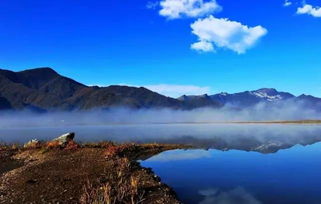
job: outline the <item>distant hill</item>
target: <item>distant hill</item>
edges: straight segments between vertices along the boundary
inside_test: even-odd
[[[282,102],[291,102],[299,104],[306,107],[311,107],[321,111],[321,99],[313,96],[303,95],[297,97],[287,92],[280,92],[275,89],[269,88],[265,88],[253,91],[247,91],[233,94],[223,93],[212,95],[188,96],[184,95],[176,99],[164,96],[142,87],[114,86],[103,87],[93,86],[87,86],[67,77],[62,76],[52,69],[47,67],[42,68],[38,68],[17,72],[0,69],[0,110],[20,110],[27,109],[35,111],[42,111],[63,110],[67,111],[78,110],[101,109],[107,109],[115,107],[125,107],[137,109],[142,108],[163,108],[182,109],[186,110],[196,108],[206,107],[219,108],[225,106],[240,109],[250,107],[260,103],[274,104]]]
[[[96,108],[126,107],[135,108],[161,108],[165,107],[170,108],[189,108],[184,103],[176,99],[170,98],[151,91],[143,87],[139,88],[123,86],[95,87],[87,86],[69,78],[60,75],[51,68],[37,68],[18,72],[14,72],[7,70],[0,69],[0,109],[14,109],[16,110],[29,109],[41,111],[56,110],[84,110]]]
[[[237,93],[231,94],[222,92],[222,93],[211,95],[189,96],[184,95],[184,96],[178,98],[178,99],[187,103],[200,104],[219,104],[223,106],[228,106],[232,108],[241,109],[251,107],[260,103],[264,103],[268,105],[278,104],[285,103],[292,103],[300,105],[304,107],[310,108],[321,111],[321,98],[319,98],[307,95],[301,95],[297,97],[290,93],[284,92],[280,92],[273,88],[264,88],[252,91],[248,91]]]
[[[177,99],[192,107],[213,107],[218,108],[216,107],[221,107],[223,103],[217,100],[213,100],[211,97],[206,94],[202,95],[196,96],[189,96],[183,95]]]
[[[271,88],[263,88],[256,90],[252,91],[248,91],[237,93],[232,94],[224,93],[217,94],[210,96],[211,99],[215,101],[219,102],[223,104],[228,104],[234,107],[243,108],[252,106],[261,102],[268,102],[266,103],[276,102],[293,98],[296,96],[286,92],[280,92],[275,89]]]

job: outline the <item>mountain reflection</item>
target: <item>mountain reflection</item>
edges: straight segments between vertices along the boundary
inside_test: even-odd
[[[277,152],[273,154],[262,154],[258,152],[249,152],[241,150],[222,151],[213,149],[209,150],[173,150],[162,153],[147,160],[140,162],[143,167],[151,168],[161,178],[163,182],[172,187],[178,195],[182,202],[188,204],[207,204],[211,203],[226,204],[238,203],[243,204],[291,204],[314,203],[321,203],[320,193],[321,187],[321,172],[320,155],[321,143],[317,143],[312,145],[306,146],[296,145],[295,147]],[[303,142],[293,136],[289,141],[299,142]],[[304,134],[301,138],[306,138]]]
[[[315,125],[213,125],[211,126],[205,126],[189,127],[186,129],[170,134],[165,134],[155,140],[158,141],[156,142],[192,145],[196,148],[211,149],[216,149],[226,151],[234,149],[235,150],[254,151],[264,153],[274,153],[282,149],[287,149],[297,145],[310,145],[321,141],[321,126]],[[146,141],[153,141],[146,137]],[[190,131],[189,134],[185,132]],[[184,134],[186,135],[179,135]]]
[[[282,149],[286,149],[296,145],[308,145],[321,141],[321,125],[289,125],[239,124],[164,124],[152,125],[143,124],[139,125],[116,125],[94,126],[76,126],[48,128],[22,128],[0,129],[0,142],[24,142],[35,138],[43,140],[48,140],[66,132],[76,132],[77,140],[84,142],[92,142],[109,140],[121,143],[133,142],[144,143],[168,143],[192,145],[196,148],[209,149],[216,149],[225,151],[234,149],[235,150],[254,151],[264,153],[274,153]]]

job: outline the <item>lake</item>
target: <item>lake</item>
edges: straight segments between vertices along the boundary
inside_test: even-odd
[[[213,135],[213,140],[206,138],[211,149],[207,150],[202,149],[188,150],[175,150],[164,152],[140,163],[145,167],[152,168],[155,173],[161,177],[162,181],[172,187],[182,201],[188,204],[208,204],[212,203],[225,204],[240,203],[244,204],[275,203],[287,203],[291,204],[298,203],[321,203],[321,148],[319,126],[275,125],[269,126],[250,126],[244,127],[225,127],[227,135],[219,137]]]
[[[259,203],[321,203],[321,143],[304,147],[299,144],[289,149],[281,150],[276,153],[264,154],[256,152],[249,152],[237,150],[231,150],[226,152],[218,150],[177,150],[164,152],[141,163],[145,167],[151,167],[156,174],[162,178],[162,181],[172,187],[177,193],[180,199],[185,203],[198,203],[202,204],[215,203],[223,204],[236,203],[252,204]]]
[[[321,125],[281,125],[271,124],[267,125],[261,124],[171,124],[124,124],[122,125],[79,126],[36,127],[6,128],[0,128],[0,142],[13,143],[24,143],[32,139],[45,140],[50,140],[58,136],[67,132],[76,132],[76,141],[87,142],[94,142],[110,140],[116,142],[122,143],[127,142],[150,143],[156,142],[160,143],[189,144],[201,148],[207,148],[225,150],[234,149],[239,150],[256,151],[266,153],[278,151],[280,149],[285,149],[298,144],[306,145],[315,143],[321,141]]]
[[[176,143],[193,145],[196,149],[186,150],[177,150],[167,151],[141,162],[144,167],[152,168],[155,173],[161,177],[162,181],[172,187],[177,193],[179,198],[185,203],[197,203],[201,204],[216,203],[222,204],[237,203],[251,204],[268,203],[321,203],[321,142],[321,125],[315,125],[237,124],[129,124],[121,125],[46,127],[0,128],[0,142],[13,143],[23,143],[34,138],[42,140],[48,140],[70,131],[76,132],[76,140],[84,142],[93,142],[109,140],[121,143],[128,142],[149,143],[153,142],[164,143]]]

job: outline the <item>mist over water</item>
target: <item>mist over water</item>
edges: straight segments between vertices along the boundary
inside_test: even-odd
[[[202,123],[244,121],[269,121],[292,120],[312,120],[321,119],[321,116],[318,111],[305,107],[299,103],[290,103],[290,102],[271,106],[265,103],[258,104],[250,108],[240,109],[231,108],[228,104],[221,109],[207,108],[202,108],[190,110],[156,109],[139,109],[117,108],[106,110],[77,111],[71,112],[63,112],[35,113],[27,111],[4,111],[0,112],[0,128],[9,127],[58,127],[63,126],[86,125],[126,124],[139,124],[162,123]]]
[[[171,122],[159,119],[165,115],[170,119],[168,110],[163,110],[163,116],[161,112],[149,111],[131,114],[128,110],[119,110],[117,116],[107,112],[103,112],[71,113],[35,114],[25,113],[19,113],[15,115],[7,115],[10,117],[1,119],[0,138],[0,142],[11,143],[24,143],[32,139],[49,140],[67,132],[76,132],[76,141],[85,142],[114,141],[120,143],[136,142],[137,143],[161,143],[193,145],[194,147],[227,150],[233,149],[249,151],[255,151],[263,153],[271,153],[297,145],[306,145],[315,143],[321,141],[321,125],[269,124],[235,124],[213,123],[176,123],[183,120],[178,120]],[[138,115],[144,117],[140,121]],[[153,122],[146,120],[150,117]],[[153,121],[152,113],[155,113]],[[134,120],[135,116],[139,119]],[[124,117],[127,113],[128,117]]]
[[[232,124],[216,123],[220,122],[249,121],[303,120],[304,119],[319,119],[320,117],[315,111],[299,108],[299,106],[267,106],[264,104],[259,104],[249,109],[238,110],[227,107],[219,109],[207,108],[188,110],[156,109],[140,109],[136,110],[123,108],[118,108],[107,110],[95,110],[89,111],[67,112],[36,113],[25,111],[9,111],[0,113],[0,142],[17,142],[21,143],[26,142],[32,139],[49,140],[67,132],[76,132],[76,140],[84,142],[96,142],[109,140],[122,143],[128,142],[147,143],[157,142],[158,143],[168,143],[193,145],[202,148],[213,148],[222,150],[233,149],[270,153],[299,144],[305,145],[312,144],[321,140],[321,126],[317,125],[300,125]]]
[[[320,119],[316,111],[301,109],[297,106],[279,107],[267,107],[263,105],[259,105],[250,109],[238,110],[230,108],[215,109],[205,108],[186,111],[180,110],[163,109],[135,110],[121,108],[104,111],[99,110],[78,112],[59,112],[38,114],[25,111],[21,112],[0,112],[0,143],[24,143],[32,139],[50,140],[66,132],[76,132],[76,141],[85,142],[114,141],[120,143],[134,142],[139,143],[164,143],[192,145],[196,149],[190,150],[175,150],[162,153],[140,163],[145,167],[152,168],[155,173],[161,177],[163,182],[173,187],[179,198],[188,203],[197,203],[201,204],[214,203],[234,203],[240,201],[239,203],[276,203],[283,199],[287,203],[318,203],[321,186],[319,173],[321,169],[320,158],[321,125],[315,124],[246,124],[216,123],[220,122],[245,121],[268,121],[291,120]]]

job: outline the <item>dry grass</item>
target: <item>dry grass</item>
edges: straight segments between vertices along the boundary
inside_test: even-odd
[[[80,204],[89,204],[87,203],[96,204],[115,204],[119,203],[130,204],[138,204],[144,201],[145,190],[139,188],[140,179],[139,176],[130,175],[131,169],[132,168],[131,163],[127,158],[120,158],[113,162],[116,169],[113,174],[110,174],[108,181],[102,185],[95,187],[89,180],[83,188],[84,192],[80,199]]]
[[[82,147],[93,148],[108,148],[110,146],[115,146],[115,143],[114,143],[110,141],[101,141],[103,142],[93,143],[86,143],[82,144]]]
[[[129,153],[137,152],[139,149],[138,145],[134,144],[125,144],[121,145],[111,145],[107,147],[105,152],[105,156],[108,160],[108,158],[117,157],[124,157]]]
[[[9,150],[17,150],[22,147],[18,144],[1,144],[0,142],[0,151]]]
[[[151,144],[142,145],[134,144],[129,144],[117,145],[111,142],[79,144],[73,141],[69,141],[69,143],[61,146],[56,142],[40,142],[40,145],[30,145],[28,148],[14,145],[0,145],[0,158],[11,158],[25,162],[22,168],[13,174],[6,175],[5,192],[7,193],[7,197],[2,198],[4,202],[12,200],[16,203],[33,203],[38,200],[40,195],[47,201],[53,203],[70,199],[75,203],[90,204],[115,204],[122,203],[126,204],[151,203],[179,203],[174,193],[166,186],[161,183],[159,179],[150,171],[141,167],[136,161],[137,159],[152,156],[162,151],[181,147],[182,146]],[[26,181],[37,179],[37,185],[27,185]],[[15,152],[10,150],[15,148]],[[67,190],[63,195],[60,194]]]
[[[21,147],[19,145],[15,144],[6,145],[4,144],[0,144],[0,159],[8,159],[10,158],[10,156],[14,155],[14,153],[18,151]],[[1,163],[2,161],[0,160],[0,161]]]

